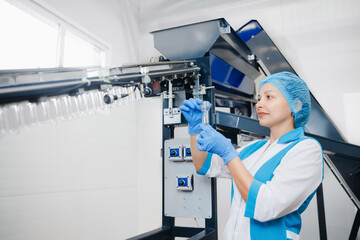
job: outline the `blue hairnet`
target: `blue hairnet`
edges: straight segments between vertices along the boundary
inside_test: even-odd
[[[308,122],[310,114],[311,106],[310,93],[306,84],[303,80],[296,75],[292,73],[288,72],[281,72],[269,76],[260,82],[260,88],[266,83],[270,83],[274,85],[282,94],[286,99],[294,116],[294,122],[295,128],[302,127]]]

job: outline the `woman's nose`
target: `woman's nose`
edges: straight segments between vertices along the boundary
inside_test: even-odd
[[[257,109],[261,107],[262,107],[262,103],[261,100],[258,100],[258,101],[255,106],[256,106]]]

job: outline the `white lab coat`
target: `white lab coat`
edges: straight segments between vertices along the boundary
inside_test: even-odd
[[[252,218],[258,221],[263,222],[279,218],[298,210],[301,206],[306,208],[309,203],[303,204],[310,195],[309,201],[323,179],[323,158],[321,146],[315,139],[307,138],[299,142],[286,153],[273,173],[272,179],[261,185],[252,200],[248,196],[248,202],[253,201],[254,208]],[[246,217],[247,204],[241,196],[233,181],[233,194],[230,217],[228,221],[223,235],[225,240],[235,239],[250,240],[254,235],[250,230],[250,217]],[[303,129],[296,129],[284,135],[270,145],[270,140],[263,145],[246,158],[241,160],[250,173],[254,176],[261,167],[274,156],[289,145],[303,136]],[[219,177],[232,178],[228,168],[224,166],[222,158],[215,154],[209,153],[207,158],[199,174],[203,174],[209,177]],[[299,234],[301,226],[301,217],[299,217],[300,223],[298,229],[286,229],[286,238],[295,240],[299,239]],[[237,150],[241,157],[241,152],[247,147],[259,141],[255,141]]]

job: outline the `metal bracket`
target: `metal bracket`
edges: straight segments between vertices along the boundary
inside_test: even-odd
[[[165,108],[164,111],[164,125],[175,124],[181,123],[181,112],[179,108],[173,108],[173,98],[175,98],[175,96],[173,93],[172,84],[172,80],[168,80],[168,95],[166,91],[165,93],[164,91],[163,96],[164,99],[168,99],[168,108]]]

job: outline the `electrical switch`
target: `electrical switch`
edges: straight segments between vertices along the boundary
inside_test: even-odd
[[[169,159],[173,161],[183,161],[183,157],[182,148],[181,146],[177,147],[169,147],[168,149]]]
[[[177,190],[186,191],[192,191],[193,189],[193,179],[192,175],[187,175],[189,176],[176,176],[176,186]]]

